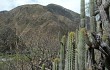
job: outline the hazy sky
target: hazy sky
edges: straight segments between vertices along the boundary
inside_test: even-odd
[[[10,10],[18,6],[26,4],[35,4],[48,5],[48,4],[53,3],[59,5],[60,5],[66,8],[79,13],[80,11],[80,0],[1,0],[0,5],[0,11],[6,10]],[[87,3],[89,0],[86,0]]]

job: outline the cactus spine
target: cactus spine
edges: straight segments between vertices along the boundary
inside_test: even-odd
[[[65,70],[75,70],[75,48],[74,37],[74,33],[72,32],[71,31],[68,35],[67,46],[66,59],[65,66]]]
[[[65,50],[66,40],[66,36],[64,35],[61,40],[61,44],[60,42],[61,46],[60,53],[60,61],[59,66],[59,70],[64,70],[65,66]]]

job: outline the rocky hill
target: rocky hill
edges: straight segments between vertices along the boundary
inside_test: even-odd
[[[59,48],[59,40],[62,35],[66,35],[69,31],[75,31],[75,30],[80,22],[80,16],[79,14],[67,9],[62,7],[58,5],[52,4],[50,4],[46,6],[38,5],[39,4],[35,4],[31,5],[25,5],[19,6],[9,11],[1,11],[0,14],[0,47],[0,51],[3,52],[9,52],[9,49],[12,50],[17,46],[23,50],[23,47],[35,47],[40,48],[41,51],[43,47],[43,50],[49,50],[49,52],[54,52],[58,50]],[[17,42],[15,41],[16,39],[17,41]],[[57,53],[52,53],[55,54]],[[2,50],[3,49],[5,50]]]

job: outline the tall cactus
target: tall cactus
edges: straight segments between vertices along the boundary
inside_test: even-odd
[[[53,69],[51,70],[59,70],[59,59],[57,58],[55,58],[53,64]]]
[[[94,5],[94,0],[89,0],[90,2],[90,24],[91,32],[96,32],[96,26],[94,12],[95,14]]]
[[[66,40],[66,36],[64,35],[61,40],[61,44],[60,42],[61,46],[60,53],[60,61],[59,66],[59,70],[64,70],[65,66],[65,50]]]
[[[78,43],[77,47],[78,53],[78,70],[85,70],[85,56],[86,52],[85,41],[84,37],[85,25],[85,0],[81,0],[81,17],[80,15],[81,19],[81,22],[78,35]]]
[[[80,13],[81,11],[80,19],[81,17],[81,22],[80,27],[83,28],[85,27],[85,0],[81,0],[81,8]]]
[[[74,35],[76,35],[72,32],[71,31],[68,35],[67,46],[66,58],[65,63],[65,70],[75,70],[75,48]]]
[[[78,41],[79,41],[78,44],[78,60],[79,70],[85,70],[85,59],[86,49],[85,44],[84,33],[86,29],[85,28],[81,28],[79,32]]]
[[[79,70],[78,67],[78,53],[77,51],[78,47],[77,49],[78,41],[78,29],[76,29],[75,38],[75,70]]]
[[[94,32],[96,32],[96,26],[94,13],[95,12],[94,9],[94,0],[89,0],[90,2],[90,28],[91,34]],[[95,58],[94,51],[94,49],[92,47],[90,51],[90,56],[92,60],[91,61],[92,69],[94,69],[93,66]],[[92,34],[91,37],[91,42],[94,43],[95,43],[95,40]]]

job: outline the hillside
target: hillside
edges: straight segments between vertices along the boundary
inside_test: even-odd
[[[58,5],[52,4],[50,4],[46,6],[38,5],[39,4],[36,4],[32,5],[25,5],[19,6],[9,11],[1,11],[0,14],[0,42],[1,44],[0,49],[4,49],[0,52],[9,52],[9,47],[11,47],[11,48],[16,46],[15,43],[15,37],[13,36],[18,36],[16,37],[20,38],[20,41],[18,41],[18,44],[20,44],[20,46],[18,45],[19,48],[24,46],[25,44],[25,47],[38,47],[42,48],[46,50],[53,51],[52,55],[53,53],[59,49],[59,38],[63,35],[67,34],[67,32],[72,31],[73,31],[77,28],[80,21],[80,16],[79,14],[67,9],[62,7]],[[7,43],[7,45],[4,45],[4,43]],[[8,40],[7,42],[7,38],[9,38]],[[4,35],[4,37],[1,36]],[[54,51],[53,49],[54,46]],[[5,49],[4,48],[5,46]]]

